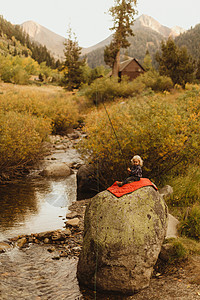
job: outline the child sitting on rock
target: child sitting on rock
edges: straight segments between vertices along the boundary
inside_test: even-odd
[[[139,155],[136,155],[131,159],[132,167],[127,169],[130,175],[124,181],[120,182],[118,181],[116,182],[119,187],[123,186],[125,184],[135,181],[139,181],[142,176],[142,169],[143,161]]]

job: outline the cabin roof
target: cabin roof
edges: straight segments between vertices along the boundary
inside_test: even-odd
[[[134,59],[135,61],[141,68],[142,69],[145,71],[141,64],[134,58],[130,58],[130,59],[123,61],[125,62],[120,63],[120,65],[119,72],[123,71]]]

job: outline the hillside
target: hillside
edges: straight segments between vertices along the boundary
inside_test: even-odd
[[[195,60],[198,60],[200,57],[199,49],[200,41],[200,23],[193,28],[189,30],[175,38],[175,43],[180,47],[185,45],[188,50],[188,52],[192,55]]]
[[[138,26],[138,28],[134,30],[134,36],[129,38],[130,43],[131,43],[130,47],[127,49],[122,49],[121,52],[122,55],[127,55],[131,57],[135,57],[141,64],[145,56],[147,50],[148,50],[152,58],[154,63],[154,59],[153,59],[154,55],[159,48],[161,41],[166,38],[158,32],[147,27],[145,28],[139,28]],[[98,65],[105,65],[104,60],[104,47],[101,47],[87,54],[87,61],[89,66],[91,67],[95,67]]]
[[[14,56],[18,55],[19,56],[23,56],[27,57],[29,56],[35,60],[40,64],[42,62],[46,62],[46,65],[53,68],[56,66],[55,58],[52,56],[46,46],[40,44],[36,41],[30,39],[28,33],[24,32],[22,28],[18,25],[14,25],[9,22],[2,17],[4,16],[0,16],[0,53],[5,56],[9,55]]]

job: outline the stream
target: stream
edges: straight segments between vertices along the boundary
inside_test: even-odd
[[[65,148],[60,150],[58,146],[53,152],[37,165],[27,177],[12,183],[0,185],[0,197],[1,201],[0,212],[0,242],[6,241],[10,238],[25,234],[36,233],[51,230],[61,229],[65,227],[66,213],[69,212],[68,208],[73,201],[76,201],[76,171],[71,175],[65,178],[53,178],[40,176],[39,174],[43,167],[53,162],[64,162],[71,165],[83,163],[80,158],[78,153],[73,147],[73,142]],[[77,259],[71,259],[65,258],[58,261],[52,260],[52,255],[47,251],[48,245],[32,245],[27,250],[20,250],[16,247],[0,255],[0,299],[73,299],[83,299],[79,287],[76,277],[76,271]]]
[[[28,234],[51,230],[55,230],[63,227],[66,214],[71,203],[76,200],[76,172],[65,178],[55,178],[39,176],[41,169],[52,162],[64,162],[68,164],[72,164],[83,163],[80,158],[78,152],[71,147],[64,150],[54,150],[54,153],[46,157],[27,177],[12,183],[0,185],[0,197],[1,201],[0,212],[0,241],[23,234]]]

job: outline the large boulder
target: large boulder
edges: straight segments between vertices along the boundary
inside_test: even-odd
[[[97,194],[98,193],[99,185],[99,184],[96,177],[97,177],[97,171],[94,169],[93,165],[89,164],[91,165],[83,165],[78,169],[77,176],[77,200],[81,200],[90,198]]]
[[[152,187],[148,186],[137,190],[130,194],[125,195],[118,199],[108,191],[104,191],[98,194],[92,199],[85,212],[84,238],[82,251],[78,263],[77,276],[80,283],[91,288],[96,286],[98,290],[114,292],[120,292],[126,294],[131,294],[148,286],[153,269],[159,255],[166,231],[167,225],[167,207],[163,199],[158,192]]]

